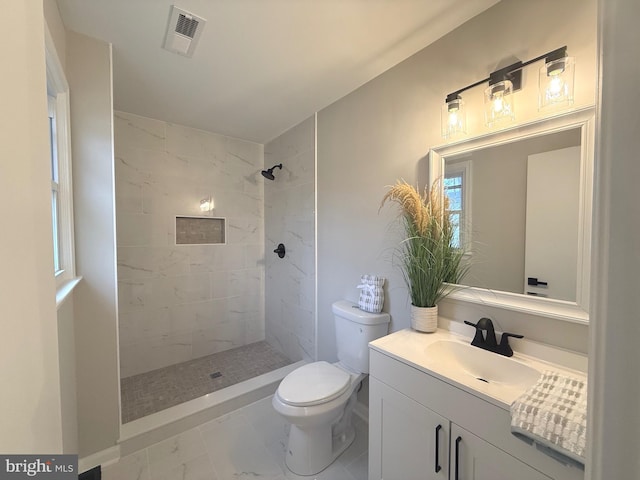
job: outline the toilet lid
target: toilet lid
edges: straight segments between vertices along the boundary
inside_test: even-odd
[[[278,388],[278,395],[285,403],[295,406],[310,406],[325,403],[338,397],[348,389],[350,382],[350,374],[324,361],[319,361],[299,367],[284,378]]]

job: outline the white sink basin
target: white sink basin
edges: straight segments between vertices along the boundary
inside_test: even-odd
[[[425,348],[425,353],[429,358],[429,362],[435,370],[444,375],[448,376],[499,398],[511,399],[515,393],[522,392],[531,386],[539,379],[541,372],[530,366],[513,359],[466,344],[455,341],[439,340],[432,343]]]

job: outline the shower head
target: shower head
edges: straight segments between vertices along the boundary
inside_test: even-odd
[[[262,176],[270,180],[275,180],[275,176],[272,174],[276,167],[282,169],[282,164],[278,164],[266,170],[262,170],[261,172]]]

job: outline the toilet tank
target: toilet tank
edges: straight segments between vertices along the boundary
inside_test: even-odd
[[[369,358],[368,343],[387,334],[390,320],[389,313],[371,313],[360,310],[357,304],[343,300],[332,303],[332,310],[334,315],[337,350],[339,361],[352,370],[363,373],[369,373]]]

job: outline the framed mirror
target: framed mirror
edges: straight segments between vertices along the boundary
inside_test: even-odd
[[[434,148],[429,155],[430,182],[442,178],[443,195],[449,196],[452,219],[457,226],[456,241],[467,250],[471,267],[463,282],[463,288],[456,289],[448,298],[456,300],[493,306],[580,323],[588,323],[592,199],[593,189],[594,108],[587,108],[529,123],[498,132]]]

